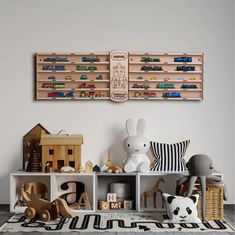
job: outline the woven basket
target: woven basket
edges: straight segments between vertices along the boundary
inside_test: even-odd
[[[214,184],[206,183],[206,208],[205,212],[206,220],[223,220],[224,218],[223,196],[223,191],[224,189],[223,184]],[[196,183],[193,192],[193,194],[197,193],[200,195],[197,207],[198,215],[199,218],[202,218],[201,211],[201,194],[200,185]],[[188,184],[184,184],[183,186],[182,184],[180,191],[180,195],[185,196],[186,196],[188,189]]]

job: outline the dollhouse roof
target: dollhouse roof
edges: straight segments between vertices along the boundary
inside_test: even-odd
[[[38,124],[34,126],[31,130],[26,133],[23,137],[27,137],[31,132],[38,128],[41,130],[44,130],[46,132],[44,133],[50,134],[50,132],[39,123]]]
[[[83,136],[81,134],[73,135],[56,135],[46,134],[42,134],[41,137],[40,145],[82,145],[83,143]]]

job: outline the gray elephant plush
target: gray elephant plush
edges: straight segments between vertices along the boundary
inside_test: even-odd
[[[185,176],[178,182],[177,187],[177,191],[179,191],[180,185],[186,182],[187,181],[189,181],[189,188],[187,194],[187,196],[191,196],[191,195],[193,191],[195,182],[199,177],[199,181],[201,189],[202,201],[201,206],[202,216],[202,220],[205,221],[205,212],[206,192],[206,180],[210,183],[223,183],[224,185],[224,200],[227,200],[227,190],[226,186],[220,177],[214,176],[212,175],[214,167],[213,168],[213,163],[210,157],[204,154],[198,154],[193,156],[192,156],[187,163],[186,166],[187,167],[189,172],[189,176]]]

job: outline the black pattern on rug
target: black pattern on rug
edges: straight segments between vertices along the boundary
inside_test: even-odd
[[[43,222],[36,219],[29,220],[23,215],[15,215],[8,220],[0,229],[1,232],[5,232],[9,231],[13,232],[22,231],[37,231],[41,232],[46,231],[59,231],[63,232],[76,231],[86,231],[93,232],[91,231],[100,232],[104,231],[115,232],[127,232],[134,231],[132,232],[148,231],[152,232],[163,231],[186,231],[190,232],[193,231],[197,232],[220,231],[231,232],[235,230],[225,221],[221,221],[217,220],[209,221],[199,224],[193,223],[180,223],[182,224],[165,223],[161,222],[166,218],[166,215],[161,214],[157,213],[148,213],[141,214],[133,213],[129,214],[123,213],[96,213],[92,214],[80,214],[71,219],[61,218],[57,220],[48,222]]]

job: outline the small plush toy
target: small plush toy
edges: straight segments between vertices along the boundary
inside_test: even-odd
[[[196,180],[199,178],[199,182],[201,187],[202,197],[202,202],[201,206],[202,216],[203,221],[205,221],[205,213],[206,193],[206,179],[208,182],[215,183],[223,183],[224,185],[224,200],[227,200],[227,189],[221,178],[212,175],[214,167],[213,168],[213,163],[210,157],[204,154],[197,154],[193,156],[192,156],[187,163],[186,166],[187,167],[189,172],[189,176],[184,177],[178,182],[177,191],[179,191],[179,186],[187,181],[189,181],[189,188],[187,194],[188,197],[192,194]]]
[[[167,213],[167,214],[169,218],[168,220],[164,220],[164,223],[201,223],[201,220],[198,218],[197,213],[197,205],[199,197],[199,194],[196,194],[189,197],[176,196],[165,193],[162,194],[162,195],[166,203]]]
[[[126,122],[126,128],[128,136],[123,142],[123,147],[127,155],[123,160],[124,171],[127,172],[133,172],[137,171],[144,172],[149,172],[149,169],[150,161],[146,153],[148,151],[150,144],[149,140],[143,136],[145,128],[145,122],[143,119],[139,119],[137,126],[137,133],[136,135],[134,124],[132,120],[130,119],[129,118]]]

